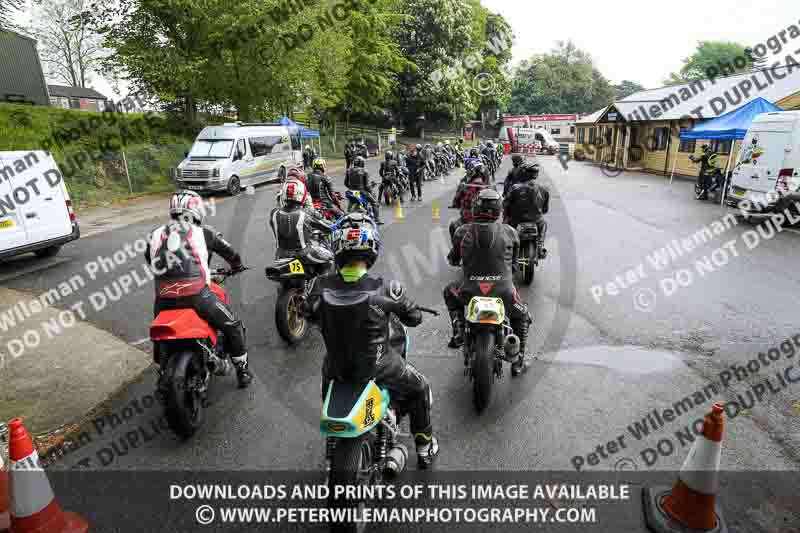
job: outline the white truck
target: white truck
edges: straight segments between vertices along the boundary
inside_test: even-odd
[[[262,183],[274,177],[283,178],[289,169],[302,164],[302,150],[299,128],[285,126],[278,124],[246,124],[239,122],[215,126],[207,126],[201,131],[188,154],[176,169],[176,181],[179,188],[198,191],[226,191],[232,195],[238,194],[242,188]]]
[[[31,252],[40,257],[49,257],[55,255],[65,243],[78,239],[81,234],[61,172],[51,154],[44,151],[0,151],[0,260]]]
[[[780,211],[800,200],[800,111],[767,112],[757,116],[752,123],[743,141],[732,175],[726,199],[726,205],[745,211],[749,214],[767,214]]]

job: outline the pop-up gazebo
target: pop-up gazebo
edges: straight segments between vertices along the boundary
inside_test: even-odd
[[[680,139],[685,140],[730,140],[734,141],[744,139],[749,128],[756,116],[763,113],[783,111],[779,107],[762,98],[758,97],[750,102],[724,115],[702,122],[690,130],[681,132]],[[733,144],[728,158],[724,175],[727,183],[727,177],[733,155]],[[673,179],[677,162],[678,151],[676,151],[672,169],[671,183]]]
[[[282,117],[279,122],[282,125],[290,127],[294,127],[298,128],[300,133],[301,139],[318,139],[319,150],[319,154],[321,157],[321,139],[320,132],[317,130],[309,129],[296,123],[287,117]]]

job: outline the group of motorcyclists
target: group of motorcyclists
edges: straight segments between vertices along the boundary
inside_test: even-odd
[[[308,177],[300,168],[288,171],[268,221],[276,240],[276,259],[290,257],[318,265],[329,265],[327,273],[316,278],[303,298],[302,313],[320,327],[327,351],[323,365],[323,395],[329,380],[374,380],[391,392],[393,401],[405,403],[421,469],[431,466],[440,449],[431,424],[431,394],[429,381],[399,354],[389,341],[390,314],[395,316],[406,326],[418,326],[422,320],[421,312],[403,284],[368,275],[383,247],[379,226],[381,222],[379,201],[389,187],[397,187],[400,202],[403,190],[410,190],[412,200],[421,201],[424,178],[463,163],[467,173],[459,185],[452,206],[460,210],[460,218],[451,224],[452,249],[447,260],[463,269],[461,278],[445,286],[443,294],[453,327],[449,348],[458,348],[464,343],[464,307],[472,295],[485,294],[482,281],[493,280],[491,294],[503,300],[511,326],[520,341],[519,357],[512,364],[513,377],[526,370],[529,327],[533,320],[513,281],[520,241],[515,228],[522,222],[537,223],[543,240],[546,229],[544,217],[549,208],[549,192],[535,182],[540,171],[537,163],[526,163],[519,154],[512,157],[513,166],[505,180],[502,195],[494,189],[493,176],[502,161],[502,151],[490,141],[465,151],[460,138],[455,146],[446,141],[435,146],[417,144],[401,155],[387,150],[379,172],[382,180],[377,199],[361,154],[348,159],[344,186],[365,198],[372,212],[352,211],[341,203],[323,159],[314,158]],[[160,258],[166,266],[156,278],[156,310],[191,307],[213,327],[222,332],[242,388],[251,383],[243,324],[209,289],[209,263],[215,251],[237,271],[244,269],[241,258],[220,235],[204,225],[202,198],[192,191],[179,191],[170,199],[170,222],[151,232],[146,256],[147,262]]]

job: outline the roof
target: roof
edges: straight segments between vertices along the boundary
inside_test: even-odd
[[[46,85],[34,39],[11,31],[0,31],[0,82],[0,101],[13,101],[28,102],[40,105],[50,105]]]
[[[715,118],[739,108],[760,97],[772,103],[777,102],[800,91],[800,67],[792,65],[782,65],[773,68],[759,69],[722,78],[697,80],[690,83],[636,92],[621,100],[614,102],[613,106],[629,121],[676,120],[689,117],[697,119]]]
[[[597,122],[603,115],[609,106],[606,106],[601,109],[581,118],[577,119],[575,123],[578,124],[593,124]]]
[[[74,87],[58,85],[48,85],[50,96],[55,97],[78,98],[85,98],[103,100],[108,100],[105,96],[93,89],[89,88]]]

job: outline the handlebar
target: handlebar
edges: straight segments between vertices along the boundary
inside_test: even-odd
[[[227,268],[220,268],[212,270],[210,274],[213,276],[230,277],[250,269],[247,267],[242,267],[241,269],[237,270]]]
[[[424,307],[418,306],[417,308],[422,312],[424,312],[435,316],[439,316],[439,312],[436,310]]]

